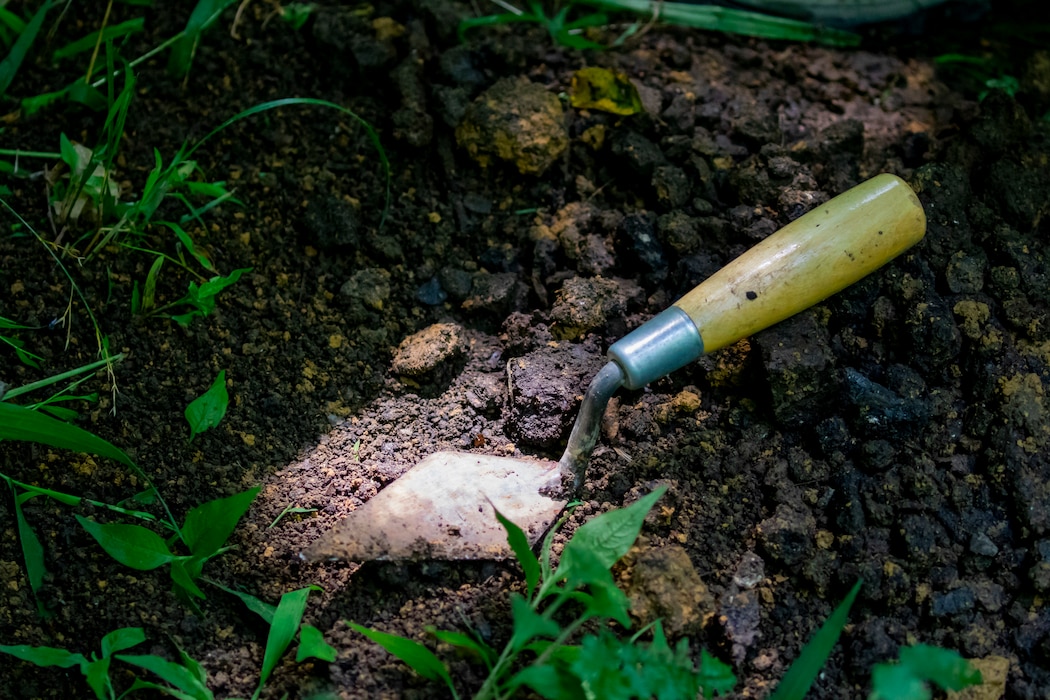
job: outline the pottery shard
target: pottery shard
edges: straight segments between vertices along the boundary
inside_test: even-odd
[[[392,362],[392,371],[397,374],[412,377],[420,377],[431,373],[441,366],[453,362],[461,357],[465,351],[465,344],[463,338],[463,330],[459,325],[450,323],[437,323],[405,338],[398,347]]]
[[[520,77],[502,79],[478,97],[468,108],[456,130],[456,141],[483,167],[488,166],[494,157],[512,163],[524,174],[540,175],[567,149],[569,141],[562,107],[557,97],[541,86]]]

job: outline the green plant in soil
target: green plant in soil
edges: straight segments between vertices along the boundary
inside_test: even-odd
[[[185,410],[185,416],[191,430],[190,441],[198,434],[218,425],[226,413],[229,402],[229,397],[226,385],[225,370],[222,370],[205,393],[191,402]]]
[[[850,32],[823,27],[805,22],[715,5],[703,5],[680,2],[653,2],[649,0],[569,0],[565,2],[545,3],[541,0],[525,0],[525,11],[504,0],[491,0],[507,12],[463,20],[459,26],[459,34],[462,41],[471,29],[515,23],[532,23],[544,26],[556,44],[576,49],[601,49],[606,47],[583,36],[585,29],[608,26],[611,20],[609,13],[629,14],[639,18],[613,44],[618,45],[629,36],[639,31],[646,24],[657,20],[686,27],[773,39],[796,41],[812,41],[833,46],[855,46],[859,44],[859,36]],[[554,12],[549,12],[545,7],[554,4]]]
[[[928,683],[932,683],[945,691],[958,691],[968,687],[980,685],[983,681],[980,671],[974,668],[955,651],[921,644],[900,648],[899,658],[895,663],[877,664],[872,670],[872,690],[868,700],[928,700],[932,697]]]
[[[652,641],[643,643],[644,629],[625,642],[604,628],[612,621],[629,630],[631,623],[626,596],[616,585],[610,570],[634,543],[647,513],[666,489],[660,488],[625,508],[606,513],[581,526],[566,544],[556,569],[550,564],[550,547],[554,530],[544,541],[539,558],[531,551],[523,531],[497,512],[497,517],[508,533],[508,541],[523,570],[526,584],[525,594],[512,593],[510,602],[515,631],[501,653],[477,638],[462,633],[430,630],[437,639],[479,657],[489,671],[476,699],[509,698],[526,686],[546,698],[694,698],[701,689],[706,699],[729,691],[736,681],[728,666],[704,653],[699,670],[693,666],[686,639],[671,649],[659,625],[651,626]],[[426,678],[443,681],[458,699],[447,667],[423,643],[349,622],[350,626],[385,648]],[[585,635],[578,645],[568,644],[589,621],[602,631]]]
[[[122,628],[108,634],[102,639],[102,656],[88,656],[55,647],[19,645],[0,645],[0,651],[42,667],[79,668],[98,700],[118,700],[143,689],[184,700],[213,700],[214,696],[207,686],[207,673],[202,665],[180,649],[178,663],[156,655],[118,654],[147,640],[142,628]],[[325,642],[323,635],[316,627],[302,622],[309,593],[320,588],[312,586],[283,594],[277,606],[270,605],[254,597],[211,582],[218,587],[242,599],[251,611],[257,613],[270,626],[258,685],[251,700],[259,697],[277,664],[297,635],[299,640],[296,656],[297,663],[313,658],[326,662],[334,662],[337,651]],[[135,677],[131,687],[117,694],[110,675],[111,663],[114,659],[150,672],[162,680],[164,684]]]

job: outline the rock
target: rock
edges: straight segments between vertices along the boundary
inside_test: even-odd
[[[730,590],[719,601],[719,619],[725,631],[726,636],[732,643],[732,654],[738,668],[746,657],[748,650],[758,638],[761,615],[758,592],[753,590],[741,591]]]
[[[482,167],[486,167],[496,158],[514,164],[522,174],[540,175],[567,150],[569,141],[561,103],[553,93],[523,77],[515,78],[503,78],[479,96],[470,106],[456,130],[456,140]]]
[[[961,587],[945,593],[936,593],[932,594],[931,614],[936,617],[941,617],[955,615],[971,611],[975,604],[975,597],[973,591],[967,587]]]
[[[982,680],[980,685],[968,687],[959,691],[948,691],[947,696],[948,700],[998,700],[1005,695],[1007,679],[1010,667],[1010,660],[1004,657],[995,655],[991,655],[981,658],[969,659],[970,665],[980,672]]]
[[[756,553],[748,551],[743,554],[735,569],[732,581],[735,586],[742,589],[751,589],[761,583],[765,575],[764,562]]]
[[[588,343],[581,344],[564,342],[547,346],[510,360],[507,368],[511,395],[508,402],[511,408],[507,423],[507,430],[514,440],[520,443],[542,447],[552,447],[560,443],[575,419],[585,388],[604,362],[598,348]]]
[[[484,272],[479,272],[472,277],[471,294],[462,304],[463,309],[469,311],[490,311],[502,316],[524,308],[528,292],[526,285],[521,281],[516,273],[509,272],[492,274]]]
[[[757,532],[759,541],[770,557],[786,567],[796,566],[812,554],[815,546],[816,521],[808,508],[791,506],[782,503],[777,508],[773,516],[764,520],[758,525]]]
[[[306,240],[317,245],[319,249],[326,251],[335,251],[358,248],[360,241],[361,222],[357,209],[350,203],[338,197],[329,196],[309,201],[299,226]]]
[[[619,228],[619,238],[625,251],[620,253],[639,267],[644,280],[659,283],[666,279],[668,272],[668,264],[662,247],[655,234],[654,220],[651,214],[644,212],[637,212],[625,216]]]
[[[665,156],[658,146],[640,133],[632,130],[625,130],[617,133],[613,141],[612,149],[613,153],[620,157],[638,175],[648,180],[652,178],[657,167],[666,164]]]
[[[1036,558],[1036,562],[1029,570],[1028,575],[1035,589],[1042,594],[1050,593],[1050,539],[1039,540],[1035,548]]]
[[[463,338],[463,328],[455,323],[436,323],[402,340],[395,353],[391,368],[395,374],[416,379],[433,374],[444,366],[453,363],[462,358],[466,348],[466,344]]]
[[[606,325],[611,318],[622,319],[626,311],[628,300],[632,297],[643,296],[642,291],[634,284],[625,280],[574,277],[565,281],[556,296],[555,302],[550,313],[552,334],[558,339],[575,339],[592,330]]]
[[[700,631],[706,619],[714,613],[715,601],[697,572],[684,548],[676,545],[665,545],[658,547],[643,546],[633,548],[624,559],[620,578],[625,584],[625,591],[631,602],[630,615],[644,626],[660,618],[668,636],[673,638],[696,634]]]
[[[676,210],[660,216],[657,222],[657,228],[661,240],[680,255],[687,255],[696,251],[701,246],[701,240],[698,223],[695,219],[682,211]]]
[[[834,403],[831,399],[839,392],[839,382],[835,367],[834,355],[830,346],[826,326],[819,321],[818,312],[809,310],[757,334],[754,339],[759,348],[772,392],[773,411],[779,421],[788,426],[797,427],[814,424],[824,417]]]
[[[439,305],[447,299],[448,295],[442,288],[439,280],[436,276],[431,278],[417,288],[416,297],[420,302],[430,306],[434,306]]]
[[[847,368],[845,372],[846,386],[846,394],[856,413],[856,426],[869,435],[890,437],[913,434],[922,428],[930,418],[929,408],[921,399],[908,399],[871,380],[852,368]]]
[[[339,295],[351,301],[351,312],[350,317],[355,320],[360,320],[363,311],[382,312],[386,302],[390,297],[391,292],[390,275],[388,271],[378,268],[366,268],[356,271],[351,278],[340,287]]]
[[[655,168],[652,178],[652,184],[656,192],[657,200],[663,205],[675,209],[685,206],[691,198],[691,186],[689,178],[681,168],[671,165],[664,165]]]

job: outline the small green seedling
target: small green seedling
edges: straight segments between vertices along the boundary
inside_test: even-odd
[[[251,699],[257,700],[278,662],[298,633],[299,643],[296,655],[297,663],[313,658],[330,663],[336,660],[337,650],[325,642],[322,631],[302,621],[310,591],[323,590],[317,586],[310,586],[283,594],[276,607],[248,594],[231,589],[209,580],[215,586],[239,598],[250,610],[258,615],[270,626],[258,685]]]
[[[308,19],[318,8],[317,3],[305,2],[293,2],[282,5],[280,17],[286,22],[296,31],[300,30],[305,24]]]
[[[181,663],[172,662],[156,655],[128,655],[116,653],[143,643],[146,638],[142,628],[122,628],[108,634],[101,640],[102,654],[100,658],[92,654],[90,659],[81,654],[54,647],[10,646],[0,646],[0,651],[43,667],[79,668],[99,700],[118,700],[141,690],[151,690],[183,700],[213,700],[214,696],[206,685],[207,677],[204,668],[179,648]],[[136,678],[131,687],[117,696],[110,675],[111,662],[113,658],[154,673],[169,685],[164,685]]]
[[[240,268],[225,276],[216,276],[199,285],[191,279],[187,293],[181,298],[158,310],[158,313],[169,308],[187,307],[191,310],[184,313],[171,315],[170,318],[182,326],[187,326],[196,318],[202,318],[207,316],[216,308],[216,298],[219,293],[239,280],[243,274],[251,272],[253,268]]]
[[[110,666],[115,653],[131,648],[145,641],[145,634],[141,628],[122,628],[108,634],[101,640],[101,657],[91,652],[90,659],[81,654],[54,647],[34,647],[26,645],[0,646],[0,651],[42,667],[79,668],[98,700],[114,700],[118,698],[110,677]]]
[[[315,508],[310,508],[298,507],[291,505],[287,505],[282,511],[266,529],[271,529],[277,525],[286,515],[295,514],[307,514],[315,512],[319,509]]]
[[[9,346],[13,349],[19,360],[30,367],[39,368],[39,363],[43,358],[25,349],[24,341],[0,333],[0,342]],[[0,329],[7,330],[28,330],[31,328],[16,323],[4,317],[0,317]]]
[[[930,700],[931,694],[928,683],[932,683],[945,691],[958,691],[965,688],[982,684],[983,680],[980,671],[974,668],[955,651],[920,644],[899,649],[899,659],[896,663],[878,664],[872,669],[872,690],[868,700]]]
[[[229,547],[224,546],[240,519],[247,511],[261,487],[256,487],[226,498],[213,500],[189,510],[181,528],[177,529],[177,539],[181,539],[190,553],[182,556],[172,552],[168,542],[148,528],[133,524],[101,524],[78,515],[77,520],[108,554],[121,564],[137,570],[152,570],[170,564],[170,574],[175,592],[187,604],[194,606],[193,598],[204,599],[205,595],[197,585],[203,566],[208,560],[228,551]]]
[[[226,414],[229,402],[229,396],[226,386],[225,370],[222,370],[205,393],[191,402],[185,409],[185,417],[189,425],[191,433],[189,440],[192,441],[196,435],[217,426]]]
[[[586,697],[616,698],[695,697],[701,691],[706,699],[729,691],[736,682],[728,666],[706,654],[699,669],[694,668],[685,639],[672,650],[658,625],[653,627],[653,641],[646,645],[639,641],[641,632],[625,642],[606,630],[599,635],[586,635],[578,647],[567,644],[587,621],[616,622],[626,629],[631,627],[627,597],[616,585],[610,570],[635,542],[647,513],[666,489],[662,487],[625,508],[600,515],[579,528],[565,546],[556,570],[550,564],[551,533],[544,541],[539,558],[530,550],[524,531],[497,512],[497,517],[508,533],[508,543],[522,567],[526,583],[526,595],[511,595],[511,610],[514,623],[511,639],[500,653],[479,639],[461,633],[433,631],[437,639],[480,657],[490,672],[475,699],[506,698],[525,685],[544,697],[557,700]],[[445,664],[425,646],[416,641],[349,623],[352,628],[373,640],[428,679],[444,681],[455,697],[459,697]],[[558,620],[557,613],[572,607],[574,614],[565,625]],[[522,668],[525,656],[532,658]]]

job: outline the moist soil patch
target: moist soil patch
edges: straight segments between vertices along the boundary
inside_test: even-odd
[[[14,388],[98,359],[88,311],[31,227],[66,264],[120,363],[85,384],[99,400],[77,403],[78,424],[126,450],[156,484],[178,518],[200,503],[263,485],[230,542],[235,548],[205,564],[204,577],[275,604],[283,592],[317,584],[305,616],[339,652],[335,662],[279,663],[262,697],[430,698],[444,694],[348,627],[347,620],[427,642],[425,626],[475,632],[496,647],[510,638],[509,592],[523,587],[513,562],[305,563],[298,554],[424,456],[441,449],[556,458],[606,347],[778,227],[871,175],[891,171],[913,184],[928,214],[927,239],[888,267],[817,307],[640,390],[619,392],[610,405],[581,498],[554,548],[593,515],[628,504],[660,482],[670,488],[618,573],[640,623],[662,618],[672,641],[684,637],[734,665],[738,697],[764,696],[858,578],[865,582],[840,642],[814,688],[813,697],[866,697],[870,668],[915,641],[939,645],[1006,670],[1004,698],[1050,697],[1050,282],[1049,55],[1035,44],[997,40],[990,21],[917,35],[891,26],[868,31],[860,49],[834,49],[653,26],[615,50],[598,53],[556,48],[542,29],[519,25],[479,31],[464,45],[455,36],[467,4],[402,2],[320,7],[298,31],[276,17],[274,3],[244,2],[203,35],[187,78],[173,79],[162,55],[142,62],[114,173],[128,201],[138,197],[157,149],[164,159],[240,111],[269,100],[305,96],[341,104],[374,125],[390,161],[390,183],[368,134],[344,113],[316,106],[289,106],[247,118],[220,132],[193,155],[208,181],[225,180],[242,203],[225,202],[184,226],[221,272],[252,268],[219,296],[216,311],[187,325],[131,313],[133,286],[142,286],[155,256],[118,245],[82,262],[74,256],[89,222],[63,227],[48,207],[47,161],[21,161],[29,177],[6,179],[5,233],[0,240],[0,315],[37,330],[11,332],[44,360],[36,370],[0,349],[0,380]],[[142,626],[149,642],[135,650],[175,658],[180,648],[203,664],[216,697],[250,697],[262,665],[267,628],[240,600],[210,585],[197,613],[173,596],[168,570],[136,571],[109,559],[73,516],[117,522],[106,509],[33,498],[22,510],[44,547],[47,574],[37,600],[27,580],[11,496],[0,499],[0,643],[56,646],[87,654],[114,628]],[[118,463],[33,444],[0,444],[0,467],[9,478],[106,503],[123,503],[145,486]],[[105,117],[61,103],[31,118],[11,113],[3,130],[4,147],[56,151],[60,132],[91,147]],[[9,92],[28,97],[68,85],[84,67],[49,63],[49,50],[100,27],[104,8],[72,4],[46,49],[32,55]],[[564,98],[576,71],[590,65],[619,71],[635,84],[644,112],[628,116],[570,107]],[[43,669],[0,654],[0,697],[87,697],[78,670]],[[988,52],[1006,64],[1020,87],[984,96],[932,60],[951,51]],[[192,440],[182,412],[224,369],[232,402],[223,422]],[[185,27],[187,9],[159,2],[122,54],[137,57]],[[156,283],[158,305],[179,299],[191,277],[169,264]],[[481,668],[440,648],[464,693],[481,686]],[[171,230],[154,224],[135,246],[177,254]],[[154,218],[177,220],[186,209],[168,202]],[[130,686],[128,667],[120,666],[114,682]]]

